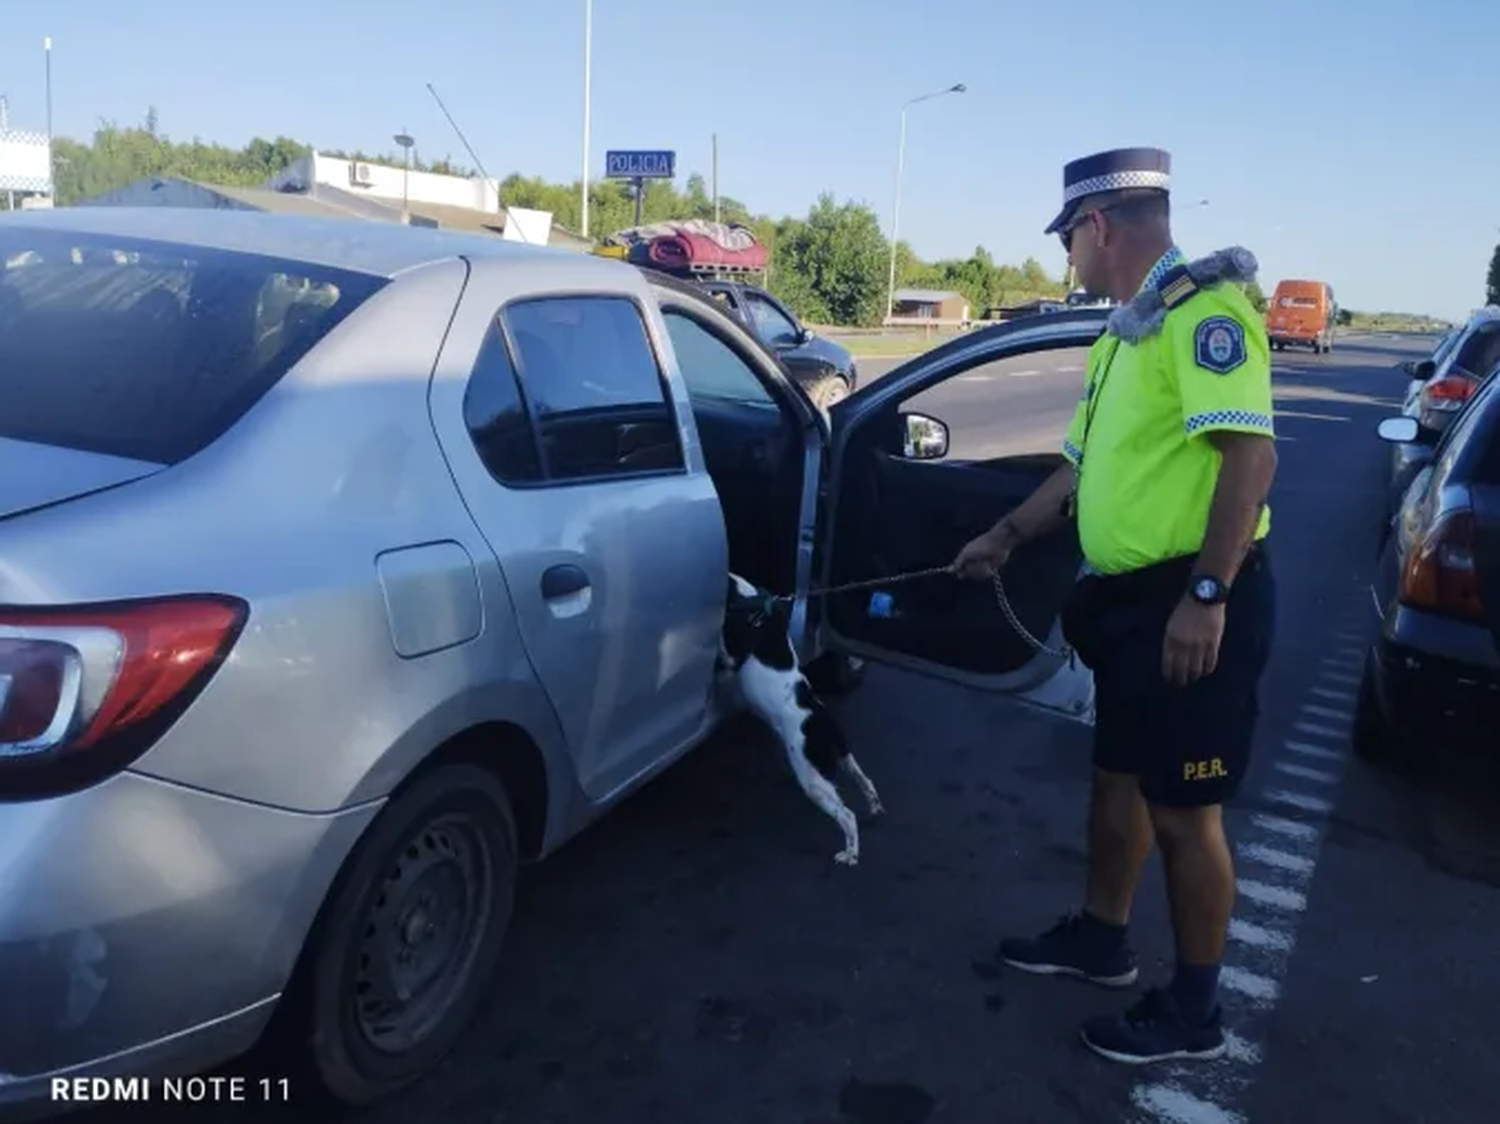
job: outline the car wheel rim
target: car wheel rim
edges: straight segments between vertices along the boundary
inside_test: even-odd
[[[356,1024],[371,1047],[388,1054],[404,1053],[423,1042],[444,1019],[465,986],[487,924],[493,899],[493,859],[487,839],[467,815],[452,815],[437,819],[413,834],[395,856],[366,919],[359,944],[353,995]]]
[[[848,397],[848,385],[840,381],[825,390],[820,396],[819,406],[826,413],[830,407]]]

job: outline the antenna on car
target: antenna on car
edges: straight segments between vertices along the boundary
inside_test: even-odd
[[[488,184],[492,184],[496,192],[497,200],[505,213],[507,230],[514,228],[523,242],[530,242],[521,224],[516,222],[510,208],[500,196],[500,183],[490,177],[460,128],[431,82],[427,82],[426,86],[473,161],[480,174]]]

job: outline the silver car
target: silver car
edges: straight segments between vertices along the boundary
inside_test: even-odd
[[[793,637],[809,663],[854,654],[1007,694],[1086,722],[1092,698],[1088,673],[1020,639],[986,588],[938,578],[893,587],[895,611],[871,616],[867,590],[816,598],[814,588],[939,565],[1027,493],[1057,458],[964,462],[948,458],[945,423],[902,412],[905,399],[984,362],[1097,338],[1103,314],[1070,312],[970,334],[873,383],[835,409],[831,427],[758,342],[697,291],[605,259],[410,228],[199,210],[78,208],[0,218],[0,996],[0,1104],[47,1101],[56,1078],[190,1072],[218,1064],[256,1044],[271,1023],[301,1075],[347,1103],[367,1103],[427,1073],[467,1025],[500,959],[519,863],[544,856],[705,738],[723,718],[713,679],[728,567],[794,598]],[[1057,611],[1078,567],[1071,531],[1020,552],[1006,577],[1024,628],[1055,645]]]

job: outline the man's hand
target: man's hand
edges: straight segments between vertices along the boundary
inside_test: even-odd
[[[1162,673],[1167,680],[1178,686],[1184,687],[1209,674],[1215,669],[1225,626],[1225,607],[1221,605],[1204,605],[1185,596],[1170,617],[1165,634],[1162,661]]]
[[[1004,566],[1020,540],[1010,523],[1003,520],[994,527],[969,542],[962,548],[949,568],[951,573],[963,580],[982,580],[990,578]]]

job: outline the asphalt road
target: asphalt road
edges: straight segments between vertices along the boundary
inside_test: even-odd
[[[868,830],[859,868],[835,867],[836,832],[794,787],[777,752],[756,732],[726,732],[526,877],[506,967],[488,1013],[433,1080],[362,1118],[372,1124],[942,1124],[1156,1121],[1221,1124],[1243,1121],[1480,1122],[1500,1119],[1500,1089],[1485,1075],[1499,990],[1489,975],[1500,917],[1500,822],[1495,800],[1418,791],[1347,760],[1345,737],[1360,648],[1371,630],[1364,583],[1375,542],[1384,456],[1372,427],[1395,406],[1404,385],[1390,365],[1416,352],[1412,344],[1347,340],[1332,356],[1277,356],[1282,465],[1272,503],[1281,620],[1253,777],[1230,821],[1240,852],[1240,897],[1224,988],[1235,1045],[1230,1058],[1196,1070],[1127,1071],[1089,1057],[1076,1040],[1077,1021],[1122,999],[1081,985],[994,971],[983,962],[1000,934],[1042,926],[1076,903],[1085,869],[1080,828],[1087,780],[1088,730],[1003,701],[877,668],[841,709],[862,762],[885,796],[889,817]],[[1054,445],[1082,383],[1081,361],[1063,356],[1038,375],[998,367],[929,395],[924,407],[954,424],[956,454],[964,441]],[[1149,977],[1165,974],[1171,950],[1156,862],[1141,894],[1135,939]],[[239,1106],[196,1119],[280,1121],[287,1113]]]

